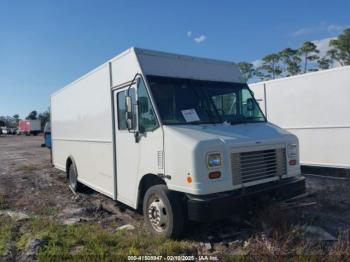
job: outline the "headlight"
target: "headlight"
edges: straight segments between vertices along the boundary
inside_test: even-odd
[[[289,144],[287,148],[288,148],[288,156],[293,158],[294,157],[298,156],[297,155],[297,144]]]
[[[207,154],[207,165],[209,168],[220,167],[222,164],[222,158],[220,153],[211,153]]]

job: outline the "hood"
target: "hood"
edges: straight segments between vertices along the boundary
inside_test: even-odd
[[[296,136],[283,129],[282,129],[275,125],[267,122],[263,122],[261,123],[248,123],[232,125],[228,124],[204,125],[192,125],[170,126],[164,126],[165,132],[169,131],[183,137],[183,139],[190,140],[193,142],[198,142],[206,140],[220,140],[225,143],[232,144],[260,144],[285,143],[289,140],[296,141]]]

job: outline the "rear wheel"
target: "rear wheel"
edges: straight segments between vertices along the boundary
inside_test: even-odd
[[[143,213],[146,227],[151,234],[162,236],[169,238],[177,238],[181,236],[183,232],[186,218],[185,215],[184,203],[179,193],[168,190],[165,185],[156,185],[149,188],[146,193],[144,198],[143,205]]]
[[[77,177],[77,172],[76,167],[74,163],[73,163],[69,166],[68,173],[68,181],[69,185],[73,191],[77,192],[77,191],[81,190],[81,184],[78,182]]]

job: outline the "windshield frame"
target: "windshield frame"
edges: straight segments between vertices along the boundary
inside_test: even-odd
[[[161,125],[215,125],[222,124],[226,122],[232,125],[239,124],[258,123],[262,123],[267,122],[266,116],[263,112],[252,91],[249,87],[247,83],[237,82],[214,81],[210,80],[194,79],[177,77],[173,77],[153,75],[146,75],[145,77],[147,82],[149,91],[156,108],[159,116],[158,120]],[[165,122],[161,115],[159,111],[159,105],[157,101],[157,95],[155,95],[151,86],[151,82],[157,80],[170,81],[172,80],[177,81],[196,82],[200,83],[201,82],[205,84],[212,83],[214,87],[216,85],[227,85],[227,87],[230,85],[237,85],[239,89],[245,89],[249,91],[251,97],[254,101],[257,108],[262,118],[261,120],[256,121],[252,120],[248,120],[230,121],[223,120],[221,115],[218,113],[218,109],[215,105],[214,101],[206,94],[204,96],[206,103],[214,109],[213,111],[217,120],[213,120],[209,121],[202,120],[190,122],[173,123]],[[192,87],[192,88],[198,97],[196,89],[200,89],[200,87]],[[208,118],[211,115],[208,110]],[[238,103],[239,106],[242,103]]]

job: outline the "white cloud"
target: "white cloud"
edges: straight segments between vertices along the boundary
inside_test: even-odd
[[[345,27],[345,26],[333,24],[331,24],[327,26],[326,29],[329,32],[334,33],[338,33],[342,31]]]
[[[201,35],[198,37],[194,38],[194,40],[196,43],[200,43],[205,41],[207,38],[205,35]]]
[[[264,62],[260,59],[253,61],[252,63],[255,68],[256,68],[260,67],[263,63]]]
[[[331,38],[326,38],[318,40],[311,41],[318,47],[316,48],[320,51],[319,56],[321,57],[325,56],[328,50],[330,49],[329,44],[330,40],[335,39],[335,37]]]
[[[192,35],[192,31],[188,31],[187,34],[188,37],[191,37]]]
[[[312,29],[310,28],[301,28],[303,29],[299,29],[293,32],[292,33],[291,35],[295,37],[301,36],[303,35],[307,35],[311,33],[312,31]]]
[[[319,26],[301,28],[295,31],[290,34],[291,36],[296,37],[313,34],[314,33],[325,33],[332,34],[339,33],[348,26],[336,24],[330,24],[323,22],[318,25]]]
[[[331,40],[336,38],[337,37],[333,37],[329,38],[326,38],[318,40],[311,41],[318,47],[316,48],[320,51],[319,55],[321,58],[325,56],[328,53],[326,52],[332,48],[330,46],[329,48],[329,43]],[[332,67],[338,67],[342,65],[337,61],[334,61]]]

